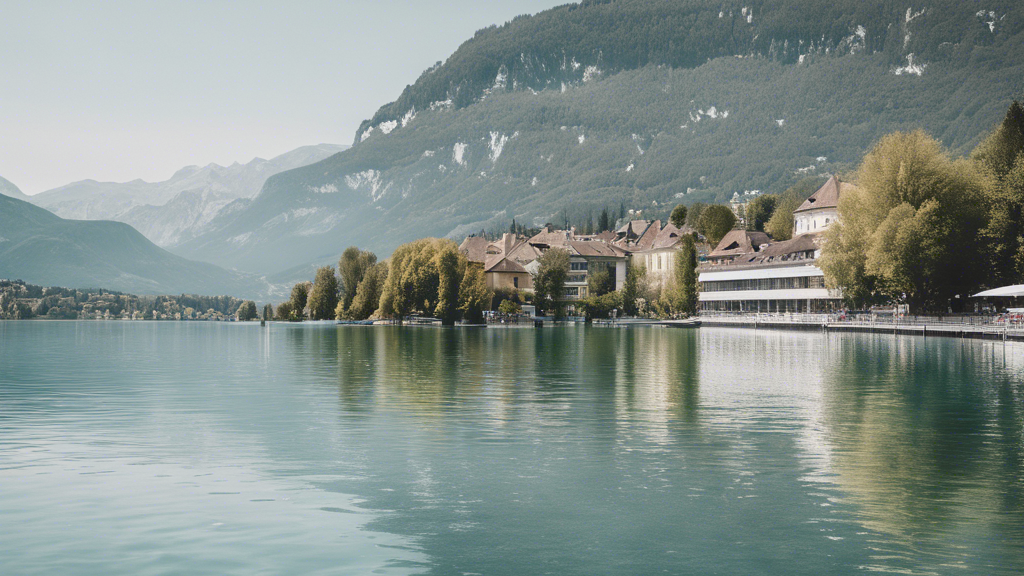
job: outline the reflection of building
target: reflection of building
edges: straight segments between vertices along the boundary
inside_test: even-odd
[[[701,311],[766,312],[816,312],[836,309],[842,306],[841,292],[826,289],[822,270],[814,262],[820,255],[823,230],[836,221],[838,199],[842,192],[853,187],[832,177],[794,212],[794,239],[770,244],[768,236],[762,233],[736,230],[730,232],[709,255],[707,264],[701,267],[699,276]]]

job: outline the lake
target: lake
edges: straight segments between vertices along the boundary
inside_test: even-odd
[[[709,328],[693,329],[568,327],[488,329],[178,322],[0,322],[0,574],[26,574],[555,574],[1020,574],[1024,569],[1024,344],[903,336]]]

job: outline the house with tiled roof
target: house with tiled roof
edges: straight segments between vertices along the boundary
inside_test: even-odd
[[[794,223],[793,234],[797,235],[820,232],[827,228],[838,219],[838,202],[842,193],[855,187],[851,184],[840,181],[836,176],[832,176],[824,185],[815,192],[794,211]]]
[[[794,211],[794,238],[784,241],[762,243],[764,238],[751,236],[751,232],[736,230],[730,232],[708,257],[708,262],[699,268],[700,309],[705,312],[822,312],[842,308],[842,291],[828,289],[825,285],[824,273],[817,264],[824,238],[822,233],[838,220],[838,203],[841,196],[855,188],[850,184],[841,182],[833,176]]]

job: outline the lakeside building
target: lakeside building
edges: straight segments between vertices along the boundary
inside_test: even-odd
[[[487,286],[492,289],[513,289],[533,291],[533,277],[539,269],[539,258],[552,247],[564,250],[569,254],[570,268],[565,285],[565,297],[571,301],[588,297],[588,277],[600,269],[606,269],[615,282],[615,289],[620,290],[624,285],[629,252],[598,236],[577,235],[574,229],[558,230],[546,225],[539,233],[529,238],[506,233],[499,240],[489,241],[481,237],[467,237],[458,248],[470,261],[483,265]]]
[[[764,233],[735,230],[727,234],[698,270],[700,310],[707,312],[717,311],[740,312],[821,312],[839,309],[843,305],[841,292],[825,288],[824,273],[816,264],[821,252],[822,234],[838,217],[837,207],[840,194],[853,187],[833,176],[794,212],[794,239],[773,243]]]

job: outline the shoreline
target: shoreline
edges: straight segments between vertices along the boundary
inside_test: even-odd
[[[1013,341],[1024,341],[1024,328],[993,324],[977,325],[952,323],[888,322],[839,321],[824,319],[795,317],[791,318],[764,318],[745,316],[735,318],[710,316],[701,318],[702,326],[764,329],[832,332],[871,333],[928,337],[954,337],[976,339]]]

